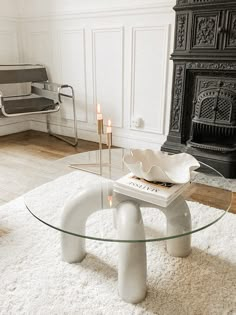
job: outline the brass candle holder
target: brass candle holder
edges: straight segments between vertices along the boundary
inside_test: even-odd
[[[99,137],[99,143],[98,141],[99,149],[99,163],[82,163],[70,164],[69,167],[81,170],[85,170],[85,171],[93,173],[98,175],[102,175],[103,171],[103,166],[109,166],[109,173],[111,176],[111,156],[112,138],[112,134],[111,132],[107,132],[106,134],[107,140],[107,144],[109,152],[109,163],[103,163],[102,158],[102,137],[104,133],[103,119],[101,118],[102,119],[97,119],[97,133]],[[91,170],[88,170],[87,167],[96,167],[99,166],[99,172]],[[110,125],[106,128],[110,128],[108,129],[111,130],[111,126]]]
[[[111,155],[112,139],[112,133],[110,132],[106,134],[107,138],[107,143],[108,149],[109,151],[108,150],[109,158],[109,176],[111,179]]]
[[[99,119],[98,121],[97,119],[97,133],[100,135],[104,133],[103,128],[103,119]]]
[[[108,149],[111,149],[112,143],[112,133],[108,133],[106,134],[107,138],[107,143]]]
[[[100,119],[96,122],[98,122],[97,126],[97,130],[99,137],[99,161],[100,171],[100,175],[102,175],[102,142],[103,126],[103,119]]]

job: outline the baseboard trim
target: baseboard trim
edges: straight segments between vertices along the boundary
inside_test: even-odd
[[[2,125],[0,125],[0,136],[3,136],[20,132],[26,131],[30,129],[30,121],[23,121],[19,122],[9,123]]]
[[[132,135],[127,135],[126,131],[123,130],[116,134],[113,133],[113,137],[112,141],[114,146],[126,148],[147,148],[159,150],[162,145],[166,139],[165,135],[161,136],[154,135],[155,139],[150,137],[149,135],[142,135],[139,133],[135,133],[131,131]],[[67,125],[59,125],[52,121],[50,124],[53,132],[59,134],[63,136],[73,137],[73,128],[69,124],[69,120]],[[98,136],[96,132],[96,128],[92,129],[78,129],[78,135],[79,139],[96,142],[98,142]],[[31,120],[30,129],[43,132],[47,132],[46,123],[43,121],[35,120]],[[104,134],[103,138],[103,142],[106,143],[106,137]]]

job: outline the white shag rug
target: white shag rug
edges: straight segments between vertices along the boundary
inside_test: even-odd
[[[147,297],[142,303],[134,305],[123,302],[117,294],[117,244],[113,243],[93,241],[87,241],[87,255],[81,264],[71,264],[61,261],[60,246],[60,233],[44,225],[33,217],[27,210],[21,197],[5,205],[0,208],[0,315],[18,315],[25,314],[36,315],[40,314],[44,315],[65,314],[72,315],[117,314],[122,315],[141,314],[178,315],[231,315],[236,314],[236,215],[228,213],[218,222],[212,226],[192,235],[192,254],[186,258],[177,258],[169,256],[165,249],[165,242],[157,242],[147,243],[148,283]],[[71,187],[78,189],[86,183],[94,182],[94,175],[78,171],[62,177],[53,182],[37,188],[36,192],[41,195],[45,189],[54,189],[54,202],[70,194]],[[203,215],[211,216],[216,209],[212,209]],[[196,208],[201,215],[201,208]]]

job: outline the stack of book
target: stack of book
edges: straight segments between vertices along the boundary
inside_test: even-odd
[[[117,180],[114,184],[114,191],[118,193],[148,202],[159,206],[166,207],[172,202],[187,188],[190,183],[180,184],[167,183],[159,182],[149,182],[143,179],[139,178],[135,176],[131,173],[130,173]]]

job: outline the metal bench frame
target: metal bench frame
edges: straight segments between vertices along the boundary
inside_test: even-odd
[[[74,146],[76,146],[78,142],[77,127],[76,111],[75,102],[75,95],[73,87],[69,85],[65,84],[59,84],[48,81],[45,67],[43,65],[35,64],[13,64],[9,65],[0,65],[0,67],[12,67],[13,69],[3,70],[2,75],[0,69],[0,84],[31,83],[31,93],[11,96],[4,96],[4,94],[0,89],[0,110],[4,118],[5,117],[15,117],[27,115],[43,114],[47,114],[47,130],[49,134]],[[56,134],[51,131],[50,124],[50,113],[58,112],[60,109],[60,105],[62,101],[61,97],[71,98],[73,109],[74,131],[74,140],[70,140],[60,135]],[[11,100],[17,103],[17,100],[21,99],[26,99],[33,95],[36,96],[35,101],[37,104],[37,96],[48,100],[52,100],[54,108],[42,110],[19,112],[11,113],[7,113],[5,106],[6,100]],[[71,94],[67,94],[62,91],[66,88],[71,90]],[[22,71],[22,77],[19,75],[17,75],[17,71]],[[32,70],[36,70],[37,74],[34,79],[34,74]],[[14,74],[14,66],[16,68]],[[29,68],[31,71],[30,73]],[[8,72],[11,71],[12,73]]]

